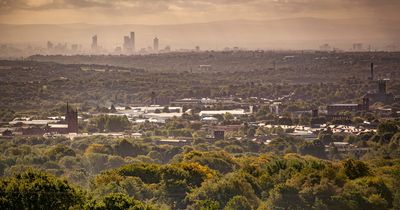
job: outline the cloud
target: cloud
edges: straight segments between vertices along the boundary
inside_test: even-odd
[[[148,20],[154,23],[175,22],[208,21],[230,19],[267,19],[299,17],[337,18],[364,17],[376,18],[383,16],[393,18],[400,18],[398,11],[400,7],[400,0],[284,0],[0,0],[0,18],[1,22],[15,22],[22,19],[26,22],[29,19],[27,15],[36,20],[43,20],[51,14],[62,13],[62,17],[74,16],[85,17],[83,21],[90,20],[96,22],[100,22],[105,20],[121,22],[131,22],[131,20]],[[68,20],[61,20],[61,17],[52,17],[53,22],[68,22]]]
[[[91,8],[126,9],[137,9],[150,7],[163,8],[179,7],[185,9],[207,8],[239,6],[245,8],[254,8],[256,7],[261,10],[266,9],[277,9],[283,11],[288,11],[292,12],[301,11],[307,11],[317,9],[329,9],[345,7],[350,7],[354,8],[359,7],[363,7],[380,8],[386,6],[400,6],[400,1],[396,0],[350,0],[352,1],[346,0],[0,0],[0,9],[4,11],[23,10],[38,10],[61,9],[72,8],[70,9]]]

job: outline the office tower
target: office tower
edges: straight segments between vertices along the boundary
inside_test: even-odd
[[[74,51],[78,51],[78,45],[77,44],[73,44],[72,46],[71,44],[71,50]]]
[[[135,32],[131,32],[130,34],[131,44],[131,49],[134,53],[135,49]]]
[[[123,49],[125,53],[130,53],[131,51],[131,38],[128,36],[124,36],[124,38]]]
[[[97,44],[97,35],[94,35],[92,38],[92,45],[91,46],[92,50],[97,50],[98,45]]]
[[[353,46],[353,51],[362,51],[363,49],[363,44],[361,43],[354,43]]]
[[[117,46],[114,51],[116,53],[121,53],[122,52],[122,48],[119,46]]]
[[[49,41],[47,43],[47,49],[50,49],[48,50],[53,49],[53,43]]]
[[[153,41],[153,50],[156,52],[158,52],[159,44],[159,40],[156,36]]]
[[[331,49],[332,49],[330,45],[326,43],[326,44],[321,45],[320,47],[320,51],[331,51]]]

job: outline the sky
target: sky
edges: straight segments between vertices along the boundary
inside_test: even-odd
[[[9,24],[54,24],[77,23],[102,24],[135,24],[152,25],[179,24],[243,19],[250,20],[264,20],[308,17],[330,19],[346,19],[350,18],[377,19],[382,18],[387,19],[400,20],[400,0],[0,0],[0,23]]]

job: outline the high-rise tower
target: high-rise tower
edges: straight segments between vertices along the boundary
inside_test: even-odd
[[[128,36],[124,36],[124,38],[123,49],[125,53],[130,53],[131,51],[131,38]]]
[[[97,50],[98,45],[97,42],[97,35],[94,35],[92,38],[92,42],[91,49],[93,50]]]
[[[159,40],[156,36],[153,41],[153,50],[156,52],[158,52],[159,44]]]
[[[131,43],[131,49],[134,53],[135,49],[135,32],[130,32],[130,37],[131,41],[130,45]]]

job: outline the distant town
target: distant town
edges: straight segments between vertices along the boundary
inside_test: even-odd
[[[259,97],[242,98],[233,96],[208,98],[183,98],[170,101],[161,100],[153,91],[146,105],[134,106],[127,104],[112,104],[108,107],[98,107],[89,111],[82,111],[67,102],[64,111],[65,115],[57,115],[40,118],[36,116],[21,115],[9,121],[3,121],[0,128],[3,138],[11,138],[15,136],[38,136],[47,138],[64,137],[71,139],[93,136],[104,136],[114,138],[135,138],[152,137],[157,144],[168,144],[177,146],[190,145],[195,138],[203,138],[209,141],[228,139],[240,140],[246,138],[256,143],[267,145],[275,138],[282,135],[301,139],[305,141],[312,142],[320,138],[319,134],[328,132],[333,134],[350,135],[358,136],[376,132],[379,124],[376,118],[372,117],[361,118],[356,116],[378,116],[387,120],[399,118],[400,110],[389,105],[400,103],[400,96],[387,91],[387,86],[390,82],[390,78],[377,78],[374,68],[374,63],[370,63],[368,81],[374,89],[364,93],[359,103],[332,103],[319,106],[311,109],[293,110],[287,109],[288,105],[296,98],[294,92],[271,99]],[[335,147],[340,153],[361,155],[370,149],[366,146],[355,145],[351,142],[333,141],[325,144],[327,154]],[[194,127],[195,134],[175,128],[178,132],[162,132],[173,121],[185,121]],[[151,124],[156,127],[151,126],[150,130],[141,124],[147,125]],[[132,49],[132,39],[128,44]],[[386,106],[372,106],[372,105],[381,104]]]

